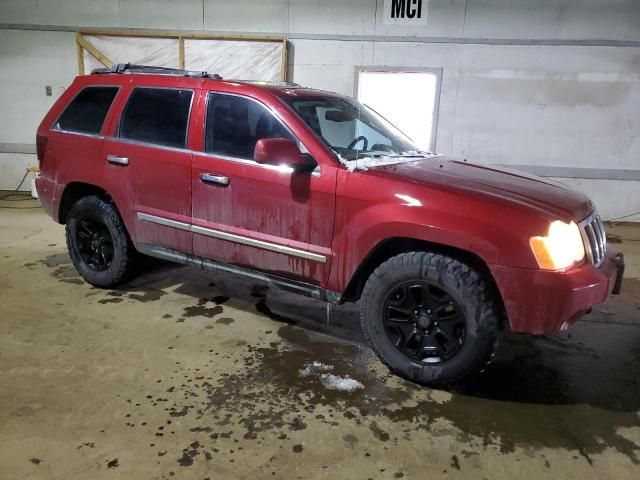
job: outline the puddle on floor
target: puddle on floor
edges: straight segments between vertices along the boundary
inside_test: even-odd
[[[271,291],[265,287],[236,283],[181,267],[160,267],[119,290],[104,295],[107,304],[124,298],[141,301],[158,301],[170,287],[176,294],[193,296],[195,305],[185,308],[179,319],[217,319],[220,325],[233,329],[233,312],[222,307],[233,293],[232,308],[257,312],[283,324],[278,330],[279,340],[265,345],[256,338],[239,341],[225,359],[243,368],[227,373],[214,369],[220,354],[212,349],[199,369],[183,370],[178,364],[173,374],[159,380],[169,388],[161,394],[129,400],[152,408],[139,413],[166,418],[166,424],[154,431],[142,424],[161,455],[173,455],[178,466],[188,468],[196,458],[215,459],[220,442],[247,440],[259,443],[277,439],[291,449],[289,434],[317,424],[365,426],[377,442],[394,442],[427,432],[442,434],[443,428],[463,443],[497,447],[504,453],[513,452],[517,446],[559,448],[574,452],[590,462],[607,448],[614,448],[635,463],[640,463],[640,447],[620,434],[621,429],[640,426],[640,327],[638,322],[640,281],[625,281],[625,296],[613,300],[562,335],[544,337],[510,336],[495,365],[477,379],[439,392],[397,379],[384,371],[369,349],[361,345],[353,307],[327,309],[326,304]],[[177,450],[168,438],[172,420],[178,417],[194,435],[194,442]],[[57,278],[72,278],[62,255],[45,261]],[[292,325],[312,318],[319,329],[337,336],[333,337]],[[478,446],[466,449],[468,456],[478,454]],[[464,458],[456,458],[457,468]],[[355,388],[334,388],[349,385]]]
[[[397,442],[399,438],[410,441],[419,432],[432,432],[438,424],[438,434],[442,435],[442,423],[448,424],[447,433],[468,444],[475,438],[478,444],[496,446],[503,453],[513,452],[517,446],[532,448],[560,448],[575,452],[591,463],[594,455],[612,447],[636,463],[640,461],[640,447],[619,434],[619,428],[640,426],[640,393],[629,385],[637,372],[640,356],[637,326],[635,340],[621,346],[630,357],[622,355],[609,359],[608,368],[593,369],[593,365],[600,361],[602,343],[588,348],[570,339],[558,341],[541,338],[531,342],[514,342],[515,358],[504,360],[475,382],[450,390],[450,395],[421,387],[385,374],[367,348],[288,325],[278,329],[279,341],[266,345],[236,344],[243,368],[234,373],[220,373],[217,378],[205,374],[219,355],[211,350],[211,359],[199,369],[187,371],[175,370],[173,379],[163,379],[163,385],[171,385],[164,394],[133,401],[145,402],[169,420],[179,416],[193,434],[198,444],[173,453],[179,466],[188,467],[199,455],[215,457],[219,442],[241,440],[273,443],[275,437],[289,447],[290,433],[319,423],[334,426],[360,425],[367,428],[378,442]],[[327,372],[344,380],[354,380],[364,388],[340,390],[328,387],[321,375]],[[587,325],[578,336],[585,339],[603,338],[602,326]],[[172,451],[171,444],[161,442],[168,429],[163,427],[151,435],[160,451]],[[627,331],[619,331],[610,338],[615,342],[634,337]],[[466,453],[470,455],[480,453],[471,446]],[[576,375],[583,370],[591,374]]]

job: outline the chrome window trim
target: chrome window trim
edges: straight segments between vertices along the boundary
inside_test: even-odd
[[[97,139],[104,139],[105,137],[99,134],[91,134],[79,132],[57,128],[56,129],[55,126],[50,129],[51,132],[54,132],[68,134],[75,135],[92,138]]]
[[[192,151],[192,153],[210,158],[243,164],[262,168],[282,173],[292,173],[294,172],[293,168],[289,167],[284,168],[276,165],[258,163],[254,160],[245,159],[238,157],[234,157],[206,152],[196,151]],[[321,175],[320,166],[319,165],[310,173],[314,177],[318,177]]]
[[[179,153],[192,153],[192,150],[186,148],[182,148],[174,147],[152,143],[141,141],[112,136],[108,136],[104,138],[117,143],[122,143],[127,144],[143,146],[155,148],[172,151]]]
[[[293,173],[293,169],[284,169],[281,167],[275,165],[265,164],[261,164],[253,160],[248,160],[244,159],[213,154],[208,153],[185,148],[172,147],[134,140],[111,136],[105,137],[98,137],[118,143],[122,143],[149,147],[156,148],[183,153],[205,156],[210,158],[233,162],[266,169],[281,173]],[[314,177],[319,177],[320,175],[319,166],[310,173]]]
[[[49,129],[50,131],[81,135],[94,138],[105,138],[100,133],[104,127],[104,123],[107,118],[122,87],[121,85],[103,84],[93,84],[91,85],[87,85],[80,89],[75,94],[65,105]],[[71,104],[82,92],[90,88],[104,88],[104,87],[116,89],[116,93],[111,102],[103,120],[100,130],[97,134],[68,130],[57,127],[61,116],[62,116]]]
[[[179,150],[188,150],[187,147],[189,136],[189,128],[193,107],[194,100],[196,96],[196,89],[192,88],[167,87],[163,86],[161,87],[147,86],[133,86],[123,107],[118,120],[117,128],[115,134],[115,138],[137,142],[141,144],[163,147]],[[182,90],[191,92],[191,96],[188,113],[185,131],[184,143],[184,147],[176,147],[150,142],[146,142],[125,137],[121,137],[121,125],[124,115],[134,93],[137,89],[160,90]]]
[[[327,257],[319,254],[279,244],[217,230],[177,221],[141,212],[137,212],[137,217],[139,220],[157,224],[210,237],[271,251],[301,258],[321,263],[326,263]]]

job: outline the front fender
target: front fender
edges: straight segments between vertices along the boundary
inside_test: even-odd
[[[496,199],[472,197],[441,189],[427,188],[403,182],[386,183],[376,187],[379,178],[356,172],[349,175],[338,187],[336,225],[333,247],[336,260],[332,266],[328,284],[328,289],[343,292],[357,271],[372,251],[383,242],[395,238],[406,238],[451,247],[469,252],[479,257],[487,264],[535,268],[535,262],[529,246],[529,237],[543,231],[547,224],[544,218],[536,216],[521,206],[503,203]]]

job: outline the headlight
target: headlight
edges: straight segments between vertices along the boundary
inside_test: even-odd
[[[557,220],[550,224],[549,231],[546,236],[539,236],[531,237],[530,242],[531,247],[539,267],[546,270],[563,270],[582,260],[585,255],[584,246],[578,225],[575,222],[567,223]]]

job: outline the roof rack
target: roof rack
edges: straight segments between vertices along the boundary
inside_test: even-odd
[[[222,79],[221,75],[215,74],[210,74],[205,71],[194,71],[156,66],[139,65],[128,63],[118,63],[120,64],[115,64],[110,68],[97,68],[92,70],[92,74],[134,73],[151,74],[172,75],[176,75],[205,78]]]
[[[236,81],[249,84],[258,85],[279,87],[302,88],[299,84],[289,81],[272,81],[250,80],[236,80]]]

